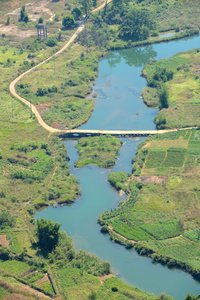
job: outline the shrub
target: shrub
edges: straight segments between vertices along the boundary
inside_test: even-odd
[[[52,37],[48,37],[46,41],[46,45],[50,47],[54,47],[57,43],[57,42],[56,38]]]
[[[64,17],[62,23],[63,26],[67,29],[73,28],[75,25],[76,24],[73,16],[67,15],[69,16]]]
[[[116,287],[112,287],[112,292],[118,292],[118,288]]]

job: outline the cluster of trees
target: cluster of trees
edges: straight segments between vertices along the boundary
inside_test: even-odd
[[[125,40],[130,40],[135,42],[147,39],[149,36],[149,32],[151,29],[155,29],[155,24],[152,19],[150,13],[147,9],[140,8],[134,9],[136,8],[133,8],[125,14],[123,18],[119,28],[119,37]]]
[[[149,35],[149,31],[156,28],[155,23],[148,9],[136,7],[130,7],[128,1],[120,0],[113,0],[111,5],[105,7],[104,11],[100,14],[102,14],[103,21],[110,25],[119,24],[119,28],[118,35],[121,39],[128,41],[138,41],[147,39]]]
[[[95,46],[101,48],[101,47],[105,47],[106,48],[110,39],[110,35],[109,30],[107,24],[103,23],[102,22],[100,26],[98,23],[98,19],[97,18],[91,26],[86,26],[85,30],[80,34],[78,39],[79,41],[82,45],[86,45],[88,47]]]
[[[36,96],[41,97],[46,95],[50,93],[56,93],[58,92],[58,88],[55,86],[51,86],[53,87],[45,88],[38,88],[36,92]]]
[[[39,219],[41,220],[37,220],[37,230],[38,244],[41,249],[44,253],[48,253],[50,252],[57,246],[59,238],[59,231],[61,224],[56,223],[51,221],[51,220],[48,221],[44,219]]]
[[[152,76],[152,77],[147,78],[147,85],[150,87],[160,87],[160,84],[164,83],[173,79],[174,72],[170,70],[165,69],[167,68],[162,68],[156,67],[156,69]]]

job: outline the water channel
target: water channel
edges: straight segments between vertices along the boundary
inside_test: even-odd
[[[169,269],[159,264],[156,264],[149,258],[139,256],[134,249],[128,250],[121,246],[110,241],[109,236],[105,236],[100,233],[100,226],[96,223],[101,212],[116,207],[120,201],[124,200],[125,196],[120,197],[118,193],[107,183],[107,176],[110,171],[120,171],[131,172],[131,160],[138,145],[143,139],[123,138],[124,143],[121,149],[119,158],[112,170],[101,169],[92,165],[79,169],[74,169],[74,162],[78,156],[75,146],[76,140],[71,139],[65,142],[70,159],[71,168],[71,172],[79,179],[82,191],[82,196],[73,205],[55,208],[49,207],[36,214],[36,218],[42,218],[51,219],[62,224],[62,230],[66,231],[68,235],[72,236],[76,249],[83,249],[95,254],[103,259],[111,262],[112,270],[125,282],[133,286],[137,286],[145,291],[156,294],[164,292],[172,296],[176,299],[184,299],[187,293],[198,295],[200,292],[200,283],[196,281],[188,274],[176,269]],[[158,111],[156,110],[147,108],[140,97],[142,89],[146,84],[145,79],[140,76],[142,67],[151,59],[169,58],[175,53],[200,47],[200,36],[189,39],[134,49],[113,52],[107,55],[99,64],[99,75],[95,82],[93,93],[97,95],[95,103],[95,109],[89,121],[80,128],[93,129],[137,129],[154,129],[155,127],[153,120]]]

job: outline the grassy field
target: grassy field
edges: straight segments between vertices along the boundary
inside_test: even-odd
[[[98,67],[98,54],[91,50],[88,53],[86,48],[76,44],[72,45],[70,50],[66,51],[56,58],[54,70],[54,61],[50,61],[22,79],[18,84],[17,89],[18,93],[36,105],[45,122],[52,126],[60,126],[63,128],[73,128],[86,122],[91,115],[94,105],[94,99],[85,99],[85,97],[91,93],[92,89],[90,82],[96,79]]]
[[[160,86],[166,86],[169,94],[168,99],[168,108],[162,108],[156,117],[155,122],[158,128],[176,128],[194,126],[199,126],[199,122],[198,118],[200,110],[199,93],[199,61],[200,53],[198,49],[187,52],[176,54],[172,58],[160,60],[160,61],[151,63],[144,68],[143,73],[147,80],[148,87],[143,90],[143,95],[145,103],[150,106],[156,107],[160,107],[159,94]],[[155,81],[155,75],[158,70],[164,70],[173,71],[173,79],[169,80],[161,79],[159,81]],[[151,85],[157,85],[154,87]]]

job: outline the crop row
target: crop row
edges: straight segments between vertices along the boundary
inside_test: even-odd
[[[147,240],[153,237],[138,226],[136,225],[135,225],[132,227],[118,219],[118,218],[113,219],[115,220],[109,220],[109,222],[112,226],[114,231],[128,239],[131,240],[139,241],[140,240]]]

